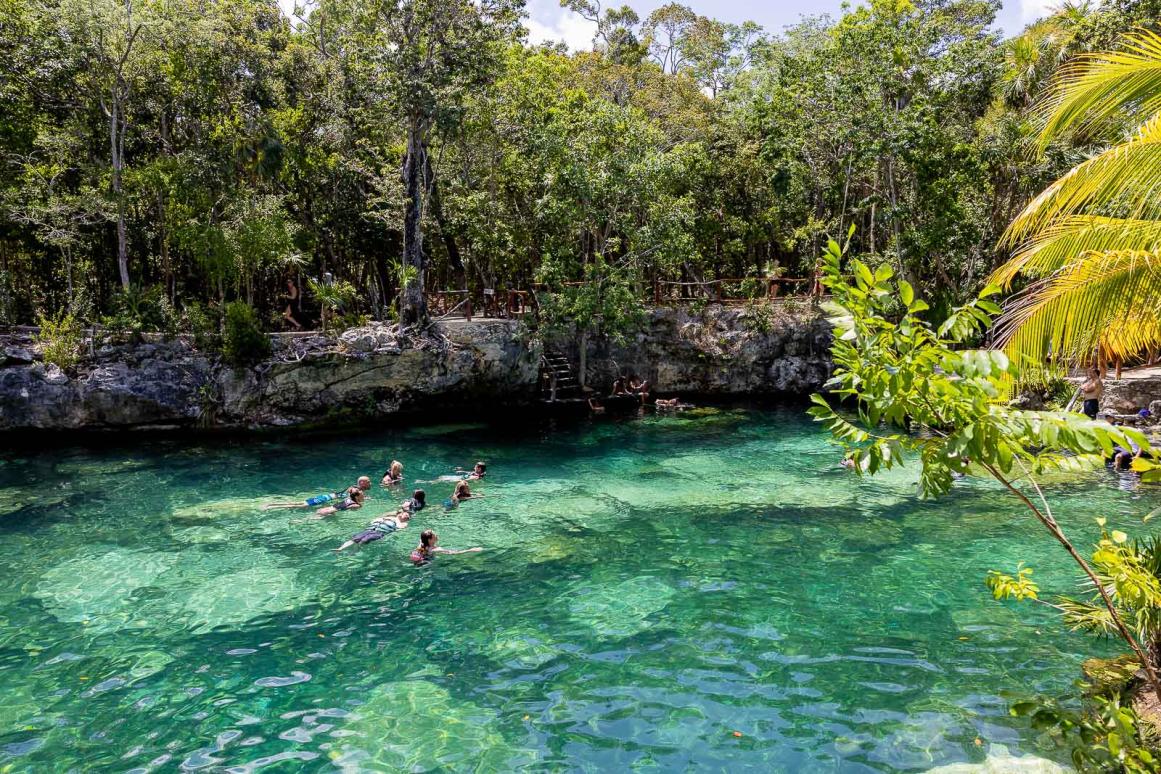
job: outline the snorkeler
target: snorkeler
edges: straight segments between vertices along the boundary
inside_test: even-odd
[[[373,542],[407,527],[413,515],[410,510],[403,509],[390,516],[384,515],[377,517],[371,521],[368,528],[354,535],[334,551],[340,552],[354,545],[363,545]]]
[[[358,489],[361,494],[371,488],[371,479],[366,476],[360,476],[357,480],[356,485],[341,492],[325,493],[308,498],[302,501],[292,502],[273,503],[264,505],[262,510],[289,509],[317,507],[336,500],[341,500],[349,496],[351,490]]]
[[[480,546],[462,550],[447,549],[438,546],[439,536],[430,528],[421,533],[419,545],[413,550],[410,556],[411,561],[418,565],[425,564],[433,559],[436,554],[443,554],[452,555],[479,552],[483,550]]]
[[[349,487],[344,498],[332,505],[319,508],[314,515],[319,518],[331,515],[337,512],[357,509],[361,507],[365,499],[364,491],[357,486]]]
[[[403,479],[403,464],[397,460],[393,460],[381,480],[381,485],[386,486],[393,486],[402,483]]]

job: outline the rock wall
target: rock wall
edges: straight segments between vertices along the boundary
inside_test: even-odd
[[[347,331],[336,339],[317,336],[276,338],[273,358],[255,367],[233,369],[198,351],[186,339],[99,347],[71,374],[43,362],[30,336],[0,336],[0,431],[206,427],[251,428],[323,424],[336,419],[380,418],[413,412],[484,411],[530,404],[539,397],[541,344],[528,341],[517,322],[492,320],[468,322],[455,320],[433,326],[429,335],[400,337],[392,326],[376,325]],[[806,307],[758,315],[745,309],[714,307],[697,316],[676,309],[652,312],[645,330],[622,344],[593,343],[587,355],[587,382],[598,392],[607,391],[616,373],[637,374],[649,380],[657,393],[718,396],[804,395],[818,388],[829,374],[829,329],[813,310]],[[574,342],[563,347],[577,365],[580,356]]]
[[[40,361],[31,341],[10,338],[4,343],[0,379],[0,430],[169,428],[198,425],[229,428],[282,426],[321,423],[333,418],[380,417],[406,412],[462,406],[529,403],[535,396],[541,350],[520,338],[516,323],[506,321],[454,322],[434,327],[431,335],[398,340],[394,328],[379,325],[348,331],[336,340],[319,337],[277,339],[274,358],[253,368],[233,369],[210,359],[183,340],[99,348],[73,375]]]
[[[606,392],[617,375],[636,375],[649,381],[653,393],[713,396],[803,396],[819,389],[830,375],[830,326],[814,308],[802,301],[800,307],[773,306],[754,310],[743,307],[712,306],[697,314],[681,309],[659,309],[651,312],[646,329],[622,343],[590,345],[586,361],[586,384],[598,392]],[[579,367],[579,353],[574,346],[569,350],[570,358]]]

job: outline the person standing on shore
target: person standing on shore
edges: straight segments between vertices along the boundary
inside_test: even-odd
[[[1083,413],[1091,419],[1095,419],[1099,410],[1099,405],[1103,392],[1103,383],[1100,369],[1096,367],[1089,368],[1087,379],[1080,386],[1083,399]]]

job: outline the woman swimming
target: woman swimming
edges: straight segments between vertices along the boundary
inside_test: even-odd
[[[457,468],[457,473],[449,475],[440,476],[435,480],[436,482],[451,481],[464,481],[479,480],[485,477],[486,473],[486,464],[482,461],[476,463],[472,471],[468,472],[461,468]]]
[[[354,510],[360,508],[365,500],[365,496],[363,490],[356,486],[347,489],[345,498],[333,505],[323,507],[317,510],[315,514],[319,518],[331,515],[339,511]]]
[[[412,562],[418,565],[424,564],[432,560],[436,554],[443,554],[452,555],[479,552],[483,550],[480,546],[462,550],[447,549],[438,546],[439,536],[430,528],[421,533],[419,545],[412,552],[410,558]]]
[[[357,480],[356,485],[342,492],[325,493],[308,498],[302,501],[265,504],[262,510],[288,509],[316,507],[332,501],[344,499],[349,493],[351,489],[360,489],[360,494],[370,489],[372,480],[366,476],[360,476]]]
[[[373,542],[407,527],[412,517],[412,511],[402,509],[391,516],[383,515],[372,520],[368,528],[354,535],[334,551],[340,552],[354,545],[363,545]]]
[[[402,483],[403,479],[403,468],[402,463],[397,460],[393,460],[390,464],[389,468],[382,477],[381,485],[386,486],[393,486]]]
[[[475,498],[476,500],[485,496],[481,494],[472,494],[468,480],[462,480],[457,483],[452,496],[444,504],[448,509],[456,507],[463,500]]]

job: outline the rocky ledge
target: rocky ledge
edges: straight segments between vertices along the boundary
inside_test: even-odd
[[[277,337],[272,358],[252,368],[230,368],[181,337],[167,341],[97,347],[71,375],[41,360],[32,341],[11,336],[3,345],[4,359],[0,369],[0,430],[210,427],[243,428],[321,424],[333,419],[370,417],[496,401],[516,404],[533,400],[540,358],[539,348],[523,342],[513,321],[478,321],[433,326],[428,335],[400,337],[395,326],[377,325],[350,330],[337,337]]]
[[[460,410],[483,412],[532,404],[540,395],[541,343],[531,340],[518,322],[497,320],[453,320],[431,326],[425,335],[401,335],[395,326],[378,324],[346,331],[338,337],[309,336],[275,337],[273,357],[251,368],[231,368],[182,337],[131,344],[90,345],[85,359],[71,373],[44,362],[37,344],[29,335],[0,335],[0,431],[97,429],[250,428],[323,425],[333,422]],[[598,392],[607,389],[616,373],[634,373],[650,380],[657,392],[695,396],[805,395],[818,388],[829,374],[827,327],[813,310],[770,310],[756,317],[753,310],[714,307],[696,315],[674,310],[655,310],[643,331],[622,344],[598,343],[586,353],[587,383]],[[559,345],[577,368],[580,358],[575,345]]]

